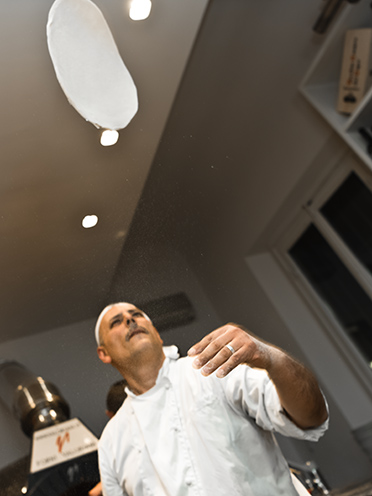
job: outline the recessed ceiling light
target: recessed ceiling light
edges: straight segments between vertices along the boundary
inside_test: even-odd
[[[114,145],[118,141],[119,135],[118,131],[114,130],[104,130],[101,135],[100,142],[102,146],[110,146]]]
[[[132,0],[131,3],[130,8],[129,15],[132,20],[143,20],[149,17],[152,5],[151,0]]]
[[[82,226],[85,228],[91,228],[95,226],[98,222],[98,217],[95,215],[88,215],[84,217],[82,221]]]

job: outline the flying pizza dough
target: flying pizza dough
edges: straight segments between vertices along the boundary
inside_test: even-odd
[[[127,126],[138,110],[138,98],[135,84],[119,53],[111,32],[99,8],[89,0],[56,0],[50,9],[47,27],[47,38],[50,55],[53,63],[57,78],[70,104],[87,120],[99,128],[115,130],[121,129]]]

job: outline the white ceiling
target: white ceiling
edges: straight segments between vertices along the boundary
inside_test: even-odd
[[[197,272],[208,259],[212,291],[214,275],[224,259],[242,260],[327,138],[329,130],[298,93],[298,86],[325,37],[312,33],[312,27],[325,2],[230,0],[155,0],[149,20],[137,23],[128,18],[128,0],[96,0],[110,27],[124,61],[131,73],[139,93],[139,111],[127,128],[122,131],[117,145],[106,149],[99,144],[99,132],[69,105],[56,79],[46,44],[46,23],[52,0],[0,0],[2,41],[0,45],[2,118],[0,125],[1,156],[0,207],[0,298],[1,342],[94,317],[109,298],[118,294],[116,283],[144,246],[159,241],[182,252]],[[81,220],[86,214],[97,214],[100,220],[96,228],[82,229]]]
[[[118,145],[106,149],[99,144],[99,131],[81,117],[68,103],[57,81],[47,48],[46,35],[47,16],[53,0],[1,0],[0,30],[2,34],[0,49],[1,79],[1,116],[0,131],[1,153],[0,210],[0,298],[1,342],[91,317],[96,314],[108,292],[129,227],[146,179],[207,4],[207,0],[155,0],[150,19],[134,23],[128,16],[128,0],[96,0],[110,27],[122,57],[136,84],[139,96],[139,111],[127,128],[121,131]],[[88,214],[96,214],[100,218],[97,227],[87,230],[81,227],[82,218]]]

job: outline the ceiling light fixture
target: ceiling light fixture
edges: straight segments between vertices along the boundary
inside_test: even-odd
[[[98,222],[98,217],[95,215],[88,215],[84,217],[82,221],[82,226],[87,229],[96,226]]]
[[[102,146],[111,146],[117,143],[117,142],[119,138],[119,132],[115,130],[111,130],[107,129],[103,131],[101,135],[100,142]]]
[[[131,19],[136,21],[139,20],[143,20],[149,17],[152,5],[152,4],[151,0],[132,0],[130,6],[130,8],[129,15]]]

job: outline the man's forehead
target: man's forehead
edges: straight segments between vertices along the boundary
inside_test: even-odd
[[[130,303],[118,303],[113,306],[113,307],[109,309],[104,317],[104,320],[108,320],[111,317],[124,311],[134,310],[138,310],[136,306]]]

